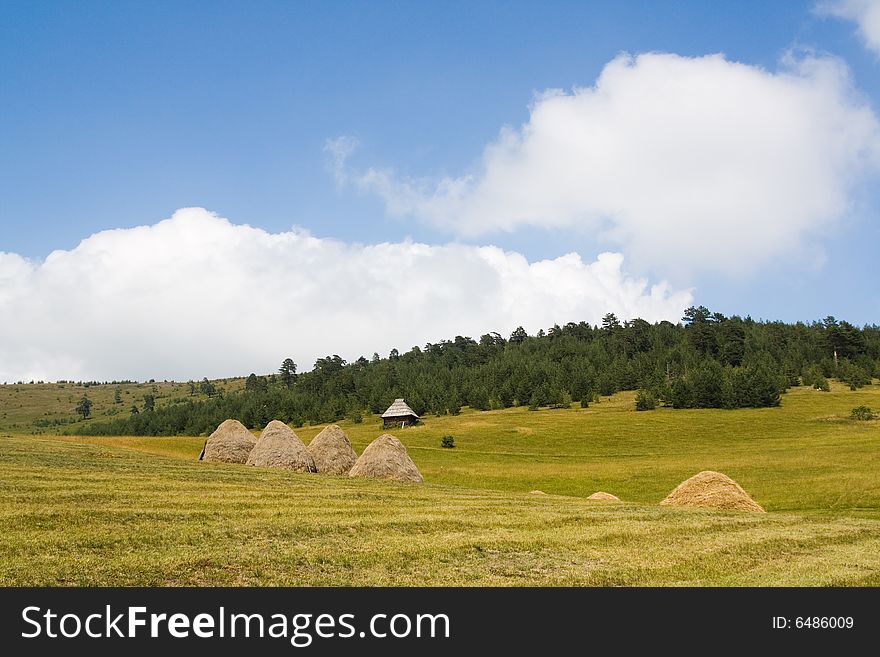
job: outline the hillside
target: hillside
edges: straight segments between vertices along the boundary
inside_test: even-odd
[[[394,432],[406,445],[427,481],[436,484],[517,492],[539,489],[547,493],[584,497],[599,489],[611,492],[628,501],[654,504],[685,478],[705,468],[723,471],[736,479],[769,511],[858,515],[880,518],[880,420],[865,422],[848,419],[852,407],[864,405],[880,411],[880,383],[854,391],[836,383],[828,393],[801,387],[790,390],[779,408],[730,410],[661,408],[650,412],[635,412],[632,392],[616,394],[586,408],[532,410],[519,408],[490,411],[465,410],[458,416],[427,417],[421,425]],[[194,461],[205,438],[171,437],[76,437],[59,437],[72,442],[127,448]],[[383,431],[378,417],[372,416],[359,423],[341,422],[358,453]],[[326,425],[297,426],[296,433],[307,443]],[[455,449],[441,449],[440,440],[445,434],[454,436]]]
[[[114,384],[61,382],[57,383],[21,383],[0,385],[0,431],[36,434],[56,433],[73,427],[82,428],[95,423],[129,415],[133,404],[144,410],[144,395],[153,395],[157,409],[185,401],[208,401],[208,395],[200,391],[197,382],[193,391],[188,383],[162,381]],[[216,390],[226,394],[244,389],[244,378],[229,378],[210,382]],[[76,412],[76,405],[86,395],[93,404],[90,417],[84,421]],[[118,388],[120,401],[114,401]]]
[[[404,397],[418,415],[456,415],[464,405],[479,410],[527,407],[531,409],[567,407],[574,403],[585,406],[601,396],[639,389],[646,408],[659,404],[676,408],[754,408],[778,406],[783,392],[796,385],[826,388],[831,377],[858,389],[880,374],[880,326],[857,327],[831,317],[811,324],[756,321],[722,315],[702,307],[687,309],[682,324],[651,323],[638,319],[621,323],[612,313],[605,316],[601,326],[572,322],[530,335],[518,327],[507,339],[496,333],[484,334],[478,341],[463,335],[402,353],[393,348],[386,359],[374,353],[371,359],[360,357],[350,364],[337,355],[318,358],[311,371],[299,373],[292,358],[285,359],[277,374],[248,376],[243,390],[205,400],[189,399],[145,413],[118,416],[70,429],[78,435],[206,435],[224,419],[234,417],[250,428],[261,428],[274,418],[296,426],[360,418],[366,413],[382,413],[395,398]]]
[[[586,408],[476,411],[465,408],[459,416],[429,416],[421,426],[397,431],[428,483],[418,486],[196,462],[204,437],[105,437],[0,435],[0,584],[165,585],[248,584],[385,585],[880,585],[880,421],[849,420],[850,409],[861,404],[880,410],[880,383],[855,391],[835,382],[830,392],[794,387],[777,408],[727,410],[661,408],[651,412],[635,412],[632,391],[604,398]],[[677,483],[703,469],[717,469],[735,478],[769,513],[760,515],[662,508],[656,505]],[[376,416],[342,423],[358,453],[382,431]],[[585,501],[596,489],[615,493],[626,502],[609,506]],[[307,443],[324,425],[296,428]],[[439,447],[443,435],[454,435],[454,449]]]

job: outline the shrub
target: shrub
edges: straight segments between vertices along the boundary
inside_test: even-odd
[[[647,390],[640,390],[637,394],[635,402],[636,411],[643,411],[654,410],[656,407],[657,401],[655,396]]]
[[[844,359],[838,368],[837,377],[843,383],[848,384],[851,390],[856,390],[866,385],[871,385],[871,377],[869,373],[860,367]]]
[[[589,407],[589,403],[590,401],[589,396],[585,396],[581,398],[580,403],[580,407],[583,408],[587,408]]]
[[[550,397],[548,401],[548,406],[553,409],[570,408],[571,404],[571,398],[569,394],[559,389],[555,388],[550,390]]]
[[[670,391],[670,399],[671,403],[674,408],[688,408],[693,406],[693,391],[687,380],[682,377],[678,377],[672,384]]]
[[[850,415],[851,419],[864,421],[876,419],[877,415],[868,407],[863,405],[853,408]]]
[[[610,373],[604,372],[599,378],[598,383],[599,393],[604,396],[610,396],[617,392],[618,388],[615,379]]]
[[[487,388],[483,386],[477,386],[471,390],[468,405],[473,409],[482,411],[489,410],[490,404],[489,394]]]
[[[451,435],[444,435],[441,439],[441,447],[450,449],[455,447],[454,442],[454,437]]]
[[[804,385],[819,390],[827,392],[831,390],[827,379],[822,369],[817,365],[813,365],[804,372],[802,378]]]
[[[529,411],[538,411],[540,404],[540,399],[537,391],[535,391],[532,396],[528,408]]]
[[[778,406],[780,402],[780,394],[785,390],[787,381],[784,375],[774,373],[772,369],[765,364],[759,363],[732,370],[731,381],[732,407],[767,407]]]
[[[692,392],[692,406],[699,408],[718,408],[723,405],[722,384],[725,374],[724,370],[720,364],[713,360],[708,360],[693,367],[688,374],[688,379]]]

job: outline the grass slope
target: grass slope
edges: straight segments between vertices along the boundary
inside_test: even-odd
[[[830,394],[799,388],[785,395],[781,408],[728,411],[663,409],[636,414],[629,392],[583,409],[530,411],[518,409],[427,418],[422,426],[395,432],[404,442],[429,483],[417,486],[195,462],[204,438],[126,438],[38,437],[0,433],[0,584],[189,585],[214,584],[442,585],[880,585],[880,422],[848,421],[849,409],[862,404],[880,410],[880,385],[854,392],[836,385]],[[732,476],[771,513],[759,515],[661,508],[655,504],[682,480],[702,469],[718,469]],[[359,425],[342,423],[359,452],[381,432],[375,417]],[[628,503],[608,505],[587,502],[582,498],[599,489],[616,494]],[[454,434],[456,449],[440,449],[440,437]],[[306,443],[323,427],[297,428]],[[551,495],[529,495],[535,487]]]
[[[0,585],[660,585],[880,585],[880,521],[854,518],[833,519],[785,514],[721,513],[624,504],[602,505],[573,497],[539,496],[427,484],[419,486],[204,463],[140,453],[132,450],[22,436],[0,436]]]
[[[57,432],[75,423],[79,426],[87,425],[93,422],[111,419],[118,415],[127,416],[135,403],[141,411],[144,406],[144,395],[154,394],[156,407],[188,399],[205,400],[207,396],[198,392],[191,396],[189,384],[176,382],[81,385],[66,383],[0,384],[0,431],[37,435]],[[241,378],[213,381],[215,387],[230,392],[243,389],[245,380]],[[91,417],[84,422],[76,413],[75,408],[85,394],[92,402]],[[114,397],[117,386],[120,390],[121,401],[116,404]]]
[[[767,409],[634,411],[633,393],[621,393],[585,409],[529,411],[523,408],[484,412],[465,412],[459,416],[427,417],[421,426],[392,432],[404,442],[429,483],[517,492],[539,489],[552,494],[585,497],[600,489],[631,502],[655,504],[683,480],[703,469],[719,470],[733,477],[768,511],[860,516],[880,519],[880,421],[860,422],[847,419],[852,408],[861,404],[880,410],[880,384],[854,392],[837,383],[829,393],[798,387],[783,396],[782,407]],[[72,441],[133,448],[155,454],[195,459],[203,446],[204,438],[92,438],[72,437]],[[382,432],[377,418],[369,418],[362,424],[341,423],[358,453]],[[308,443],[324,426],[297,427],[298,436]],[[440,449],[440,438],[447,433],[455,436],[455,449]]]

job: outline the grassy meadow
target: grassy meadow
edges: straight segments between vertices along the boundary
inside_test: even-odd
[[[129,415],[133,404],[143,411],[145,395],[153,394],[157,408],[189,399],[207,399],[205,395],[197,391],[192,395],[188,383],[160,381],[147,383],[102,384],[62,383],[0,384],[0,432],[27,433],[33,435],[58,433],[75,423],[77,427],[111,419],[118,415]],[[215,386],[228,392],[243,389],[245,381],[242,377],[212,381]],[[75,408],[85,394],[92,401],[91,417],[84,421],[76,414]],[[120,402],[115,402],[115,392],[118,386],[120,394]]]
[[[406,445],[428,482],[421,486],[196,462],[204,438],[95,438],[27,435],[0,431],[0,585],[251,585],[880,585],[880,421],[859,422],[848,419],[850,409],[863,404],[880,411],[880,384],[856,392],[835,384],[829,394],[799,387],[783,396],[782,407],[769,409],[633,411],[633,393],[621,393],[584,409],[539,410],[512,409],[427,418],[421,426],[393,431]],[[769,514],[672,509],[656,505],[681,480],[705,469],[717,469],[735,478]],[[375,416],[359,424],[341,423],[358,452],[382,432]],[[584,498],[599,489],[622,497],[623,504],[588,503]],[[296,427],[306,444],[323,426]],[[455,449],[440,449],[442,435],[454,435]]]

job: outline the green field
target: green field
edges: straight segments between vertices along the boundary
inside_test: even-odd
[[[428,483],[418,486],[195,462],[204,438],[86,438],[0,434],[0,585],[76,584],[101,585],[311,584],[316,585],[880,585],[880,421],[859,422],[848,419],[850,409],[861,404],[880,410],[880,384],[856,392],[835,384],[830,394],[797,387],[784,396],[780,409],[633,411],[632,393],[621,393],[584,409],[464,412],[459,416],[427,417],[422,426],[394,432],[406,445]],[[720,470],[735,478],[770,513],[758,514],[670,509],[656,505],[677,483],[703,469]],[[381,432],[376,417],[357,425],[342,423],[358,452]],[[583,498],[599,489],[619,495],[625,504],[590,503]],[[306,443],[323,427],[296,428]],[[440,437],[454,435],[455,449],[440,449]]]

